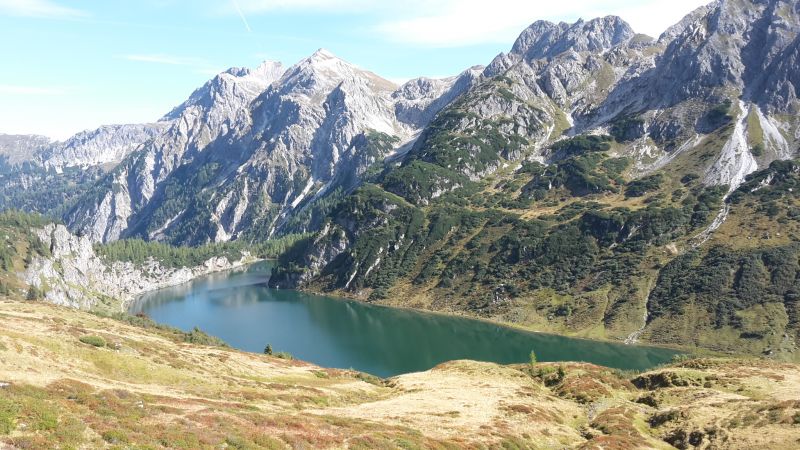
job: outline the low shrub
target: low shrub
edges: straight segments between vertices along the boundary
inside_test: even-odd
[[[106,346],[106,341],[102,337],[94,335],[86,335],[79,338],[80,342],[96,347],[101,348]]]
[[[384,380],[376,376],[369,374],[360,372],[355,375],[355,378],[365,382],[371,384],[378,386],[385,386]]]
[[[116,444],[120,444],[127,443],[128,439],[127,435],[123,432],[118,430],[108,430],[110,431],[103,432],[102,435],[103,440],[113,445]]]
[[[192,331],[184,334],[184,342],[201,345],[213,346],[222,347],[229,347],[224,341],[217,337],[209,335],[201,330],[199,327],[194,327]]]

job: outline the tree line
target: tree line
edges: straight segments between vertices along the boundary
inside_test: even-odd
[[[105,260],[110,261],[131,262],[137,265],[141,265],[150,259],[160,262],[162,266],[173,268],[197,266],[214,257],[224,257],[231,261],[240,259],[245,251],[252,256],[265,259],[276,258],[297,241],[307,236],[306,234],[292,234],[280,238],[257,242],[238,241],[219,243],[212,243],[194,247],[184,246],[175,246],[161,242],[147,241],[138,238],[132,239],[124,239],[109,243],[95,245],[95,252]]]

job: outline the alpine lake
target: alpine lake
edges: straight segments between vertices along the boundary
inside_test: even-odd
[[[297,358],[325,367],[353,369],[384,377],[426,370],[446,361],[468,359],[505,364],[527,362],[533,350],[539,361],[582,361],[625,370],[644,370],[669,361],[679,352],[672,349],[579,339],[520,330],[484,321],[398,308],[393,308],[290,290],[271,289],[267,285],[273,262],[261,262],[239,269],[205,276],[184,284],[144,294],[131,305],[129,312],[145,314],[157,322],[189,331],[195,327],[222,339],[234,348],[261,353],[268,343],[275,352],[285,351]]]

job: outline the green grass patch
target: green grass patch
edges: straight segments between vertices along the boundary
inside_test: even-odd
[[[102,435],[103,440],[113,445],[118,444],[123,444],[128,442],[128,436],[123,432],[119,430],[108,430],[110,431],[103,432]]]
[[[15,429],[16,423],[16,419],[19,413],[19,405],[9,399],[0,398],[0,435],[8,435]]]
[[[105,347],[107,344],[104,338],[94,335],[87,335],[79,337],[80,342],[100,348]]]
[[[190,332],[185,334],[184,338],[184,342],[201,345],[224,347],[229,346],[219,338],[207,334],[201,330],[197,326]]]

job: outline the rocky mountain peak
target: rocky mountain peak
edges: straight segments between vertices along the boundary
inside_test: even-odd
[[[688,27],[697,22],[708,14],[709,11],[717,7],[722,0],[717,0],[705,5],[697,8],[685,16],[677,23],[668,28],[659,36],[658,41],[663,44],[668,44],[683,32]]]
[[[567,52],[573,53],[576,58],[579,53],[603,54],[621,44],[635,42],[637,35],[627,22],[616,16],[607,16],[586,21],[580,19],[572,24],[561,22],[557,24],[552,22],[541,20],[535,22],[523,31],[514,43],[510,52],[499,54],[486,68],[483,74],[487,77],[492,77],[502,73],[521,61],[552,60]]]
[[[296,64],[290,68],[289,72],[299,69],[302,70],[312,70],[321,71],[325,70],[334,71],[345,69],[350,70],[356,67],[345,60],[339,58],[330,51],[324,48],[320,48],[307,57],[301,60]]]
[[[362,69],[336,56],[332,52],[321,48],[308,57],[302,60],[287,70],[280,80],[281,91],[302,93],[306,95],[313,96],[329,92],[343,82],[348,84],[357,83],[367,85],[370,90],[388,95],[397,88],[395,84],[371,72]]]
[[[549,21],[539,20],[532,24],[522,32],[515,42],[512,47],[511,54],[524,55],[534,48],[540,43],[554,40],[554,36],[556,36],[563,32],[568,25],[562,22],[558,24]]]
[[[484,66],[473,66],[456,76],[438,79],[423,77],[410,80],[405,83],[391,95],[395,103],[395,112],[399,120],[416,128],[420,128],[429,123],[438,112],[459,96],[465,92],[479,80],[485,68]]]
[[[338,59],[330,50],[323,48],[319,48],[308,58],[311,59],[324,60],[333,59]]]
[[[175,108],[161,119],[167,121],[177,119],[193,106],[204,108],[211,108],[221,103],[230,105],[234,103],[238,106],[246,105],[282,75],[286,68],[281,63],[274,61],[265,61],[255,69],[245,68],[231,68],[219,74],[194,91],[188,100]]]
[[[240,78],[250,76],[263,77],[274,81],[280,77],[285,70],[285,68],[280,61],[265,60],[257,68],[239,67],[232,67],[222,72],[220,75],[225,74]]]
[[[279,79],[280,77],[286,69],[286,68],[280,61],[266,60],[260,64],[253,72],[266,78],[273,81]]]
[[[798,0],[770,0],[755,2],[732,0],[719,0],[696,10],[663,34],[659,40],[665,49],[650,72],[634,82],[643,93],[632,96],[627,85],[616,95],[611,96],[615,102],[622,97],[631,98],[638,97],[645,101],[640,103],[646,108],[670,107],[688,99],[719,101],[729,89],[741,91],[743,99],[760,103],[770,103],[769,109],[777,102],[778,109],[791,110],[793,86],[782,83],[787,78],[791,78],[792,71],[780,72],[794,61],[791,54],[799,44],[800,23],[799,4]],[[770,100],[762,101],[765,96]]]
[[[511,54],[518,55],[526,60],[545,58],[551,58],[568,50],[598,52],[609,49],[634,37],[635,33],[628,23],[616,16],[608,16],[587,21],[579,20],[571,25],[563,22],[557,24],[545,21],[537,21],[523,31],[512,47]]]

